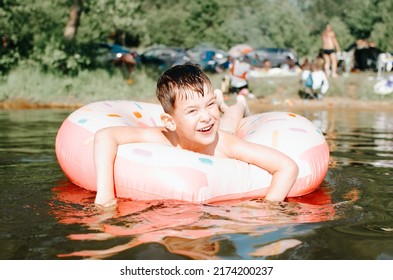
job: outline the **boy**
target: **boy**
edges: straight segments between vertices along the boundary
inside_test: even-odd
[[[213,156],[233,158],[258,166],[270,172],[273,176],[270,188],[266,196],[266,200],[281,201],[285,199],[298,175],[298,167],[294,161],[282,153],[271,148],[245,141],[234,135],[238,124],[245,114],[248,108],[244,96],[239,95],[235,104],[231,106],[224,104],[221,91],[214,93],[211,82],[204,72],[197,66],[192,64],[176,65],[165,72],[158,80],[156,94],[164,110],[161,118],[163,127],[138,128],[134,127],[113,127],[102,129],[96,133],[94,141],[94,156],[97,179],[97,195],[94,203],[107,207],[116,203],[114,192],[113,167],[118,145],[136,142],[150,142],[166,144],[175,147]],[[225,112],[220,120],[220,110]]]

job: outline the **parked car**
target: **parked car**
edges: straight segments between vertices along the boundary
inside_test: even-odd
[[[135,63],[137,63],[139,59],[139,56],[137,52],[129,49],[126,47],[117,44],[103,43],[98,43],[97,46],[97,61],[101,63],[112,63],[116,64],[121,61],[124,60],[135,60]],[[131,54],[132,58],[130,56]]]
[[[120,68],[124,78],[130,83],[132,82],[131,75],[135,68],[139,62],[139,56],[137,52],[129,49],[123,46],[117,44],[103,43],[98,43],[96,51],[97,52],[96,59],[97,62],[104,65],[107,64],[111,64],[115,66]]]
[[[244,60],[253,66],[258,67],[262,67],[263,61],[267,59],[271,61],[272,67],[280,67],[286,60],[288,56],[297,63],[298,59],[296,54],[293,50],[284,48],[257,48],[250,52],[245,55]]]
[[[140,56],[140,60],[142,64],[150,66],[155,66],[160,70],[164,70],[173,66],[183,64],[191,60],[187,53],[185,49],[178,47],[170,47],[159,45],[161,46],[154,46],[149,48],[144,52]]]
[[[212,73],[221,72],[229,67],[228,53],[224,51],[216,48],[211,47],[198,46],[191,49],[187,50],[187,54],[188,54],[192,62],[200,65],[205,71],[214,72]]]

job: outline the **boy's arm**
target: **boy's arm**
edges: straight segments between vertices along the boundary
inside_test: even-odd
[[[228,145],[228,156],[257,166],[269,172],[272,176],[272,181],[265,199],[271,201],[282,201],[286,198],[298,176],[298,166],[292,159],[275,149],[262,145],[248,142],[237,138],[238,139],[233,138],[230,145]]]
[[[116,139],[112,138],[109,134],[109,130],[105,129],[99,131],[95,134],[94,141],[94,160],[96,175],[96,182],[97,192],[95,200],[95,204],[106,206],[113,204],[115,198],[113,177],[114,171],[114,162],[116,155],[118,145]]]
[[[102,129],[96,132],[94,139],[94,161],[96,173],[97,195],[96,193],[95,203],[104,206],[108,206],[115,204],[114,181],[114,163],[116,156],[118,145],[129,143],[142,142],[161,142],[164,138],[162,133],[160,133],[160,128],[146,128],[124,127],[111,127]]]

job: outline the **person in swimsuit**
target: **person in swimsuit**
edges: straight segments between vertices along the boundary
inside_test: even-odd
[[[325,29],[322,34],[322,51],[321,51],[325,62],[324,67],[325,72],[328,78],[329,76],[333,77],[333,78],[337,77],[337,65],[338,63],[337,56],[336,52],[341,52],[340,47],[335,34],[330,24],[327,24]]]

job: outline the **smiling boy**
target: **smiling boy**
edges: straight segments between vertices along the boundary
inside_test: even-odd
[[[175,66],[163,73],[157,83],[156,94],[164,110],[161,116],[163,126],[143,128],[125,126],[104,128],[96,133],[94,141],[94,156],[97,180],[97,192],[95,203],[99,205],[108,206],[116,203],[114,188],[113,174],[114,162],[118,146],[123,144],[141,142],[159,143],[212,156],[232,158],[258,166],[272,174],[272,181],[265,199],[272,201],[283,201],[291,189],[298,175],[298,166],[291,158],[272,148],[242,140],[234,134],[240,121],[246,113],[248,109],[244,96],[238,96],[235,104],[229,107],[223,102],[222,93],[215,93],[208,77],[197,65],[187,64]],[[224,113],[222,117],[220,110]]]

